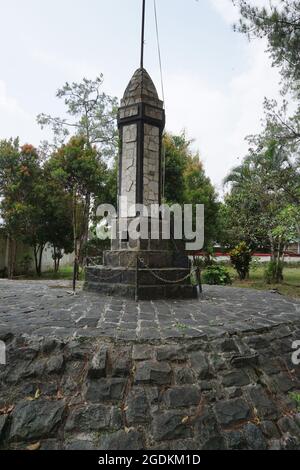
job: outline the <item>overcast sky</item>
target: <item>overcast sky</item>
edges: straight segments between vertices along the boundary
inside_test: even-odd
[[[244,36],[233,32],[232,24],[239,17],[230,0],[157,0],[159,20],[166,101],[167,129],[175,133],[185,128],[199,150],[207,172],[219,190],[222,186],[222,180],[230,169],[246,154],[247,146],[244,140],[245,136],[259,131],[262,117],[262,105],[264,97],[277,98],[279,90],[278,70],[272,69],[262,41],[248,42]],[[19,135],[22,143],[28,142],[38,146],[40,141],[50,137],[49,133],[40,130],[36,123],[36,115],[41,112],[59,115],[64,111],[62,105],[55,97],[55,91],[66,81],[80,81],[83,77],[94,78],[102,72],[105,78],[104,91],[121,98],[127,84],[139,63],[141,0],[0,0],[0,16],[1,20],[0,37],[1,60],[0,73],[0,139]],[[161,94],[158,58],[155,37],[153,0],[147,0],[147,11],[145,65]]]

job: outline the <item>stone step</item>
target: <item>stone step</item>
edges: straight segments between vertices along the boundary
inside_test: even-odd
[[[151,270],[143,268],[138,270],[138,284],[142,286],[155,286],[168,285],[170,281],[179,281],[175,284],[175,287],[181,285],[191,285],[191,278],[187,277],[190,273],[190,269],[182,268],[156,268]],[[136,285],[136,269],[116,268],[110,268],[103,266],[91,267],[86,268],[86,285],[88,286],[90,282],[99,283],[105,283],[109,284],[122,283],[134,286]]]
[[[137,251],[139,252],[124,250],[116,250],[114,251],[108,251],[104,252],[104,266],[111,267],[135,267],[137,258],[142,259],[146,267],[155,268],[177,267],[182,268],[189,268],[189,258],[183,254],[180,254],[165,250]]]
[[[195,286],[189,285],[139,285],[138,290],[138,300],[146,300],[171,299],[193,299],[197,298],[197,291]],[[136,289],[134,285],[119,283],[102,283],[90,281],[85,281],[84,290],[90,291],[117,297],[135,299],[136,295]]]

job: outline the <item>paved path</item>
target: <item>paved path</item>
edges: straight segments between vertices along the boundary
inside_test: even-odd
[[[205,286],[205,298],[201,301],[143,301],[138,303],[128,300],[124,300],[81,291],[75,296],[71,293],[71,284],[66,281],[14,281],[0,280],[0,338],[8,334],[17,334],[24,333],[32,335],[66,337],[78,336],[91,337],[105,337],[127,341],[142,340],[160,340],[175,338],[218,336],[240,332],[263,331],[270,327],[300,320],[300,301],[283,297],[278,294],[268,292],[228,287]]]
[[[203,301],[134,302],[82,292],[73,297],[69,282],[42,281],[38,282],[11,282],[3,280],[0,284],[0,339],[6,343],[6,365],[0,365],[0,449],[42,449],[147,450],[286,449],[300,449],[300,417],[298,399],[300,388],[300,367],[292,363],[293,342],[300,339],[300,302],[267,292],[232,288],[206,287]]]

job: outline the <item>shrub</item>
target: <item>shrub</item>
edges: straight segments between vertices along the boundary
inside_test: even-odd
[[[278,262],[273,260],[269,262],[265,270],[264,275],[265,279],[268,284],[277,283],[279,283],[283,281],[283,275],[284,263],[279,261]]]
[[[213,265],[208,267],[205,271],[203,275],[203,282],[210,285],[227,285],[232,283],[232,281],[229,273],[225,267],[217,265]]]
[[[249,277],[249,273],[252,256],[252,252],[248,246],[245,242],[241,242],[229,253],[232,264],[236,270],[239,276],[240,280],[244,280]]]
[[[29,273],[32,262],[33,261],[31,256],[29,254],[25,254],[27,255],[24,255],[20,263],[21,271],[22,269],[22,274],[28,275],[27,274]]]

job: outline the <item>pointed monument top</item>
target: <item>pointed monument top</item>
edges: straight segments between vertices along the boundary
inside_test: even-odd
[[[135,72],[126,89],[120,106],[127,106],[137,104],[142,102],[148,104],[155,106],[162,107],[163,105],[162,101],[160,101],[156,88],[150,76],[147,71],[143,68],[139,68]]]

